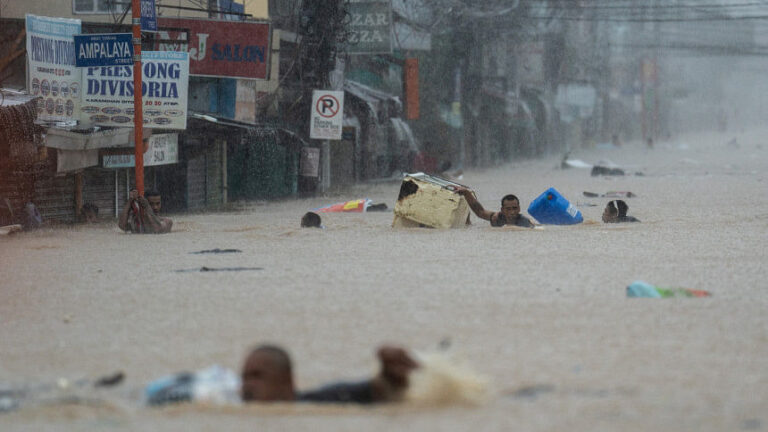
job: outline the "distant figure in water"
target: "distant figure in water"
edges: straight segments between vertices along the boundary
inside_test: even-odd
[[[98,216],[99,210],[97,206],[91,203],[84,203],[81,209],[81,221],[87,223],[94,223],[98,221]]]
[[[648,137],[646,141],[647,146],[649,149],[653,149],[654,147],[654,141],[652,137]]]
[[[379,373],[371,379],[355,382],[334,383],[320,388],[304,392],[297,392],[294,386],[291,358],[284,349],[273,345],[261,345],[251,351],[244,363],[241,376],[241,397],[244,402],[262,402],[295,401],[323,403],[356,403],[365,404],[394,401],[401,399],[409,384],[409,374],[419,366],[402,347],[383,346],[378,349],[377,355],[381,365]]]
[[[316,213],[312,212],[308,212],[304,214],[301,220],[301,228],[322,228],[322,224],[320,216]]]
[[[464,197],[467,201],[470,207],[477,217],[489,221],[492,227],[500,227],[508,225],[530,228],[534,227],[533,223],[527,218],[520,214],[520,207],[519,200],[516,196],[511,194],[504,196],[501,200],[501,208],[499,212],[494,212],[487,210],[479,203],[471,190],[463,187],[459,187],[454,190]]]
[[[140,196],[137,190],[134,189],[129,192],[129,198],[124,207],[119,217],[118,224],[119,228],[126,232],[139,233],[153,233],[157,234],[170,232],[172,227],[172,220],[166,218],[162,218],[157,215],[160,212],[162,204],[161,195],[155,191],[147,191],[144,197]]]
[[[602,217],[603,223],[612,223],[635,222],[641,222],[633,216],[627,216],[628,206],[623,200],[613,200],[608,203],[605,208]]]

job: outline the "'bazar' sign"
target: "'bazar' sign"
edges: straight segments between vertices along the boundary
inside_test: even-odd
[[[158,51],[188,51],[190,60],[190,75],[252,79],[268,79],[270,38],[270,24],[262,22],[229,21],[183,18],[172,18],[158,17],[159,26],[158,39],[154,48]]]
[[[383,54],[392,52],[392,9],[390,0],[349,0],[349,17],[348,27],[350,34],[348,41],[348,54]]]

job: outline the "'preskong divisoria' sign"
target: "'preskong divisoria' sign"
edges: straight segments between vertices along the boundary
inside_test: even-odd
[[[144,128],[186,129],[189,58],[187,52],[159,52],[150,51],[142,53],[142,97]],[[83,91],[81,120],[104,126],[115,126],[132,127],[134,110],[133,105],[134,84],[133,83],[133,66],[110,66],[106,67],[88,67],[83,69]]]

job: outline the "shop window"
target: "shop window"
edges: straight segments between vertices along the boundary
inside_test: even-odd
[[[107,14],[121,9],[119,4],[120,0],[73,0],[73,13],[78,14]]]

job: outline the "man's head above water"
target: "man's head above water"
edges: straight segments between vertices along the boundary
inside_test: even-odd
[[[512,194],[508,194],[501,199],[501,212],[506,220],[511,221],[515,220],[520,214],[520,207],[519,200],[516,196]]]
[[[252,350],[245,360],[242,371],[242,379],[241,396],[244,401],[290,401],[295,399],[295,392],[292,374],[292,366],[290,357],[286,351],[276,345],[261,345]]]
[[[145,197],[149,203],[150,207],[151,207],[153,212],[157,214],[161,211],[162,203],[161,196],[159,192],[153,190],[145,191]]]
[[[626,217],[628,209],[628,205],[622,200],[613,200],[608,203],[605,208],[602,217],[603,222],[613,222],[617,221],[620,217]]]

